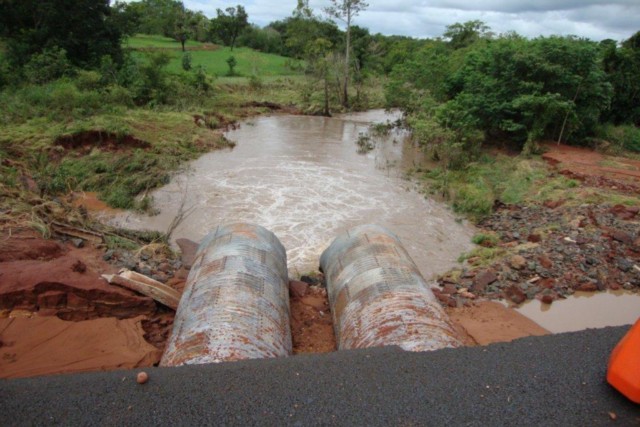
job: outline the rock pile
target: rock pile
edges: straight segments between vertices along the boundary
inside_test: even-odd
[[[478,252],[479,256],[468,258],[463,268],[450,272],[439,278],[436,292],[442,304],[453,307],[461,306],[478,297],[493,299],[506,299],[516,304],[535,298],[549,304],[560,298],[565,298],[577,291],[587,292],[623,289],[633,291],[640,289],[640,208],[620,205],[593,205],[571,206],[555,202],[538,205],[520,206],[502,206],[489,218],[479,225],[487,233],[495,234],[496,240],[487,239],[488,255]]]

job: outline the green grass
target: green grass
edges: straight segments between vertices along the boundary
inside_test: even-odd
[[[184,162],[195,158],[209,150],[226,146],[224,139],[217,133],[194,124],[191,114],[180,112],[164,112],[142,109],[134,109],[110,114],[99,114],[82,119],[65,122],[53,122],[46,118],[37,118],[15,126],[8,126],[0,129],[0,156],[4,153],[9,158],[18,159],[30,170],[42,189],[51,194],[62,194],[73,190],[96,191],[103,200],[113,207],[126,208],[143,208],[146,202],[136,200],[137,194],[167,183],[171,172],[177,170]],[[151,147],[147,150],[125,147],[115,152],[103,151],[98,145],[86,155],[73,150],[68,151],[54,144],[57,138],[64,135],[71,135],[90,130],[96,130],[121,136],[128,135],[149,143]],[[8,169],[3,180],[9,185],[14,184],[15,174]],[[50,162],[49,158],[61,158]]]
[[[576,193],[573,189],[579,186],[579,181],[567,178],[565,176],[559,175],[550,178],[546,180],[537,187],[531,197],[533,200],[541,202],[548,200],[554,201],[572,199],[575,197]]]
[[[181,49],[181,44],[174,39],[157,35],[151,35],[139,34],[124,40],[122,46],[126,48],[139,49],[151,48],[162,49]],[[205,44],[192,40],[188,40],[185,44],[186,47],[193,47],[202,48]]]
[[[547,176],[548,170],[545,164],[540,160],[532,160],[519,157],[514,158],[505,156],[483,156],[480,160],[470,163],[462,170],[445,170],[441,168],[432,169],[423,176],[431,192],[441,194],[450,201],[455,211],[466,215],[475,220],[479,220],[491,214],[495,200],[508,204],[518,204],[524,202],[529,196],[539,181]]]
[[[545,162],[538,158],[513,157],[484,155],[480,160],[470,163],[464,169],[447,171],[439,166],[421,175],[428,193],[442,195],[451,205],[456,212],[464,214],[473,221],[479,221],[493,213],[495,200],[507,204],[538,204],[547,201],[562,201],[567,205],[580,205],[585,203],[636,206],[640,204],[640,196],[619,194],[605,189],[585,187],[578,181],[555,173]],[[489,236],[480,234],[474,237],[474,243],[479,244],[491,243]],[[488,252],[481,255],[492,254]]]
[[[501,258],[507,255],[508,253],[504,248],[496,247],[489,248],[487,247],[478,247],[469,252],[464,253],[459,256],[458,261],[461,263],[468,260],[473,259],[473,266],[487,266],[493,263],[497,259]]]
[[[292,59],[277,55],[264,53],[248,48],[234,48],[232,52],[229,47],[217,46],[192,41],[188,41],[186,45],[188,51],[192,58],[192,67],[195,68],[199,66],[203,67],[207,73],[220,77],[227,76],[229,69],[226,61],[230,56],[234,56],[237,62],[234,72],[239,76],[248,77],[254,75],[262,77],[285,76],[293,76],[300,75],[300,72],[295,72],[286,67],[286,63]],[[137,35],[126,40],[124,46],[135,50],[170,49],[171,61],[167,68],[170,73],[182,73],[182,59],[183,53],[179,42],[169,38],[159,36]]]
[[[472,241],[474,244],[481,245],[487,247],[492,247],[496,246],[499,242],[499,238],[496,234],[492,233],[478,233],[472,237]]]
[[[277,55],[261,53],[248,48],[236,48],[232,51],[227,46],[213,51],[204,50],[188,51],[192,58],[192,68],[200,66],[208,73],[219,77],[228,75],[229,69],[226,61],[230,56],[234,56],[237,61],[237,65],[234,70],[236,75],[247,77],[252,75],[263,76],[281,76],[298,75],[299,73],[293,72],[284,66],[288,59]],[[174,73],[181,73],[185,71],[182,68],[182,52],[172,52],[170,54],[172,59],[167,68],[168,71]]]

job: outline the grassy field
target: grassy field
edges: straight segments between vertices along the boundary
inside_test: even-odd
[[[181,44],[174,39],[155,35],[138,34],[138,35],[125,39],[122,44],[124,48],[138,49],[149,48],[181,50]],[[189,40],[184,44],[188,48],[203,48],[205,44],[192,40]]]
[[[192,67],[202,66],[207,73],[221,77],[226,76],[229,71],[227,60],[231,56],[235,57],[237,64],[234,71],[237,75],[245,77],[255,76],[264,77],[300,75],[300,72],[293,71],[286,66],[289,58],[271,54],[267,54],[247,48],[235,48],[232,52],[229,47],[218,46],[192,41],[188,41],[186,45],[187,52],[192,56]],[[142,52],[156,49],[169,50],[172,60],[167,68],[170,72],[177,73],[183,72],[182,65],[183,54],[180,43],[170,38],[158,36],[140,35],[125,40],[123,46]]]

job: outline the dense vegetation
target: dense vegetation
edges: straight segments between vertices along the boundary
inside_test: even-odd
[[[393,68],[387,90],[387,98],[390,106],[401,108],[407,113],[409,123],[416,129],[416,136],[420,142],[433,148],[438,156],[449,158],[452,166],[463,166],[484,142],[508,142],[531,154],[538,151],[537,143],[542,140],[586,144],[601,136],[608,120],[631,126],[639,124],[637,79],[630,78],[630,70],[640,70],[640,50],[625,46],[619,47],[608,42],[598,43],[573,37],[543,37],[531,40],[512,34],[494,38],[478,34],[470,44],[461,43],[453,36],[447,41],[433,41],[420,48],[411,58]],[[637,131],[636,136],[613,141],[622,148],[640,151]]]
[[[361,0],[331,1],[331,6],[320,13],[311,9],[307,0],[300,0],[290,16],[261,28],[252,24],[242,4],[219,11],[212,18],[191,10],[178,0],[146,0],[111,3],[107,0],[5,0],[0,5],[0,161],[1,183],[5,188],[16,186],[21,175],[40,177],[40,192],[51,195],[78,189],[98,191],[111,205],[123,207],[148,206],[135,196],[166,181],[169,171],[202,151],[225,144],[213,131],[263,102],[293,104],[303,112],[328,115],[334,111],[382,106],[401,109],[416,141],[442,165],[428,174],[438,189],[460,182],[456,202],[462,211],[486,210],[492,200],[477,208],[472,195],[479,190],[463,178],[478,174],[478,165],[492,163],[481,156],[483,145],[494,144],[515,148],[528,155],[537,153],[543,140],[640,152],[640,32],[620,44],[610,39],[599,43],[574,37],[542,37],[531,40],[512,33],[495,36],[481,20],[451,24],[440,38],[423,40],[374,34],[357,25],[357,14],[369,6]],[[144,150],[140,146],[112,151],[95,149],[85,153],[64,148],[60,141],[91,131],[124,141],[130,137],[148,144]],[[344,31],[331,18],[344,21]],[[491,177],[478,180],[484,185],[493,181]]]

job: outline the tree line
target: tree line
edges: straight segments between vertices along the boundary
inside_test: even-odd
[[[388,106],[403,109],[419,142],[433,149],[435,157],[446,158],[453,167],[466,164],[485,142],[508,143],[528,153],[539,152],[538,142],[545,140],[560,143],[595,144],[613,141],[620,148],[640,151],[640,79],[636,78],[640,69],[640,31],[621,44],[611,40],[596,42],[573,36],[553,36],[528,39],[513,32],[495,36],[481,20],[449,26],[441,39],[427,41],[392,69],[386,89]]]
[[[0,35],[6,42],[5,58],[0,69],[0,86],[19,76],[38,82],[63,76],[70,66],[100,70],[103,75],[125,75],[124,84],[131,79],[133,67],[147,76],[149,81],[159,81],[152,68],[166,66],[167,59],[158,58],[146,64],[137,64],[121,49],[123,37],[137,33],[158,34],[174,38],[184,48],[188,40],[216,43],[231,47],[244,46],[289,57],[291,67],[298,67],[319,82],[324,94],[323,112],[329,115],[332,98],[345,109],[358,101],[362,85],[372,78],[384,80],[387,106],[401,109],[418,142],[432,149],[436,157],[449,159],[452,165],[465,163],[486,142],[507,142],[527,152],[537,152],[540,140],[585,144],[600,140],[615,140],[621,147],[640,151],[640,78],[640,31],[622,43],[611,40],[596,42],[581,38],[553,36],[529,39],[514,33],[496,35],[482,20],[451,24],[440,38],[427,39],[371,34],[368,29],[356,25],[357,16],[369,6],[363,0],[332,0],[330,6],[319,12],[313,10],[307,0],[299,0],[290,16],[261,27],[249,23],[249,17],[243,5],[218,10],[211,20],[202,13],[189,10],[179,0],[146,0],[111,3],[107,0],[6,0],[0,3]],[[152,99],[153,87],[139,98],[142,103]],[[194,84],[205,84],[201,74]]]

